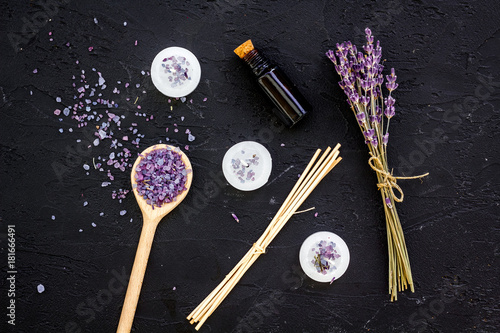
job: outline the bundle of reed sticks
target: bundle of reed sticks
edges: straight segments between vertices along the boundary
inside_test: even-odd
[[[323,178],[341,161],[339,154],[340,143],[332,150],[329,146],[325,151],[320,158],[316,161],[322,150],[318,149],[305,169],[283,204],[262,235],[258,240],[218,286],[199,304],[187,318],[191,324],[198,323],[195,329],[199,330],[204,323],[222,302],[239,281],[245,273],[261,254],[265,253],[267,247],[275,237]]]

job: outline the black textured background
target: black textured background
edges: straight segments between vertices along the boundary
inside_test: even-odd
[[[343,160],[303,205],[317,209],[294,217],[202,328],[202,332],[496,332],[500,331],[499,297],[499,210],[500,5],[493,1],[239,1],[40,1],[53,4],[46,17],[18,47],[9,41],[8,34],[20,34],[30,20],[46,11],[39,1],[3,1],[0,7],[0,104],[1,310],[0,332],[114,332],[126,290],[114,288],[111,299],[104,299],[117,272],[130,273],[141,228],[141,214],[131,194],[121,203],[110,198],[112,189],[129,188],[129,173],[114,172],[116,179],[110,187],[100,187],[108,177],[92,168],[87,176],[82,165],[110,153],[109,143],[86,149],[89,140],[71,119],[53,115],[58,95],[69,104],[76,93],[71,77],[85,70],[91,82],[97,82],[92,67],[103,73],[109,87],[103,93],[121,105],[115,112],[137,122],[139,131],[145,135],[138,148],[130,147],[134,154],[168,136],[175,145],[191,145],[187,153],[194,166],[194,185],[182,206],[196,210],[187,220],[179,207],[159,224],[133,326],[136,332],[191,332],[195,330],[185,319],[259,237],[316,149],[341,142]],[[422,181],[401,181],[406,198],[398,207],[405,231],[416,287],[415,294],[405,290],[393,304],[387,293],[387,244],[381,199],[375,185],[376,177],[367,164],[368,152],[337,82],[338,78],[324,52],[347,38],[360,46],[367,25],[381,41],[386,68],[395,67],[400,85],[396,93],[397,116],[391,122],[389,159],[396,175],[431,174]],[[269,112],[272,108],[233,49],[248,38],[287,72],[315,108],[297,127],[290,130],[275,126]],[[228,185],[206,192],[211,172],[219,172],[223,155],[230,146],[245,139],[263,142],[273,156],[274,164],[270,182],[262,189],[249,193],[238,192]],[[194,103],[169,102],[140,71],[147,71],[156,53],[167,46],[187,47],[200,59],[203,79],[191,97]],[[351,264],[345,275],[332,285],[320,284],[302,276],[298,261],[298,250],[305,237],[319,230],[330,230],[342,236],[351,250]],[[17,249],[16,326],[7,325],[6,240],[7,224],[15,224]],[[156,117],[150,123],[133,115],[136,96],[143,111]],[[119,95],[111,94],[118,80],[132,84]],[[187,142],[186,127],[196,136],[195,142]],[[63,173],[54,171],[54,162],[65,167]],[[172,133],[172,123],[179,123],[180,133]],[[37,293],[38,284],[44,284],[45,292]],[[231,212],[238,214],[240,223],[233,221]]]

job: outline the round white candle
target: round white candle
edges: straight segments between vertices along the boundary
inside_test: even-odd
[[[316,281],[321,282],[331,282],[339,278],[344,274],[348,267],[350,259],[350,254],[347,246],[343,239],[331,232],[321,231],[311,235],[305,240],[300,249],[299,256],[300,265],[307,276]],[[318,258],[322,262],[321,267],[318,262]]]
[[[152,80],[156,88],[166,96],[177,98],[186,96],[195,90],[200,80],[201,76],[201,67],[195,55],[188,50],[180,47],[170,47],[163,50],[157,54],[152,63],[151,70],[151,74]]]
[[[222,166],[224,175],[229,184],[238,189],[244,191],[251,191],[259,188],[266,184],[271,173],[272,167],[272,159],[268,150],[262,145],[256,142],[250,141],[245,141],[234,145],[227,151],[223,159]]]

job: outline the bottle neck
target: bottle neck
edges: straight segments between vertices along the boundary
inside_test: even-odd
[[[243,57],[243,60],[249,65],[252,70],[252,71],[257,77],[261,75],[268,70],[272,69],[274,66],[269,60],[262,55],[261,55],[257,49],[252,49],[248,54]]]

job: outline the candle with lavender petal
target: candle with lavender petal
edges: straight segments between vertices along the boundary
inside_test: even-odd
[[[165,95],[171,97],[177,98],[186,96],[192,92],[197,86],[201,77],[201,67],[196,57],[193,53],[186,49],[178,47],[169,47],[158,53],[154,59],[151,68],[151,72],[152,80],[157,89]]]
[[[342,276],[347,269],[350,261],[350,254],[347,245],[341,237],[331,232],[321,231],[310,235],[302,244],[299,254],[299,258],[300,264],[304,272],[312,279],[318,282],[332,282]]]
[[[230,148],[226,153],[223,160],[222,167],[224,175],[229,184],[238,189],[244,191],[250,191],[258,189],[267,183],[272,169],[272,159],[268,150],[262,145],[256,142],[250,141],[245,141],[237,144]]]

